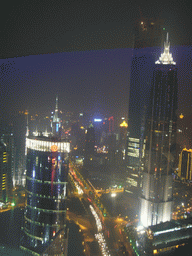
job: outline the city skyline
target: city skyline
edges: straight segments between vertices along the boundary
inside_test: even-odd
[[[0,60],[2,71],[1,84],[3,89],[1,96],[1,117],[7,118],[9,116],[16,115],[19,111],[28,109],[28,111],[34,113],[39,112],[43,112],[47,115],[53,111],[54,98],[52,96],[52,90],[59,94],[60,102],[60,109],[65,109],[69,111],[81,112],[86,111],[93,115],[104,115],[125,116],[127,119],[127,114],[129,94],[130,72],[132,54],[133,48],[106,50],[85,52],[61,53],[45,55],[22,57],[4,60]],[[170,47],[179,68],[178,75],[178,95],[179,99],[178,106],[178,114],[190,115],[191,113],[192,90],[190,74],[191,70],[191,57],[192,51],[191,47],[186,46]],[[146,53],[151,50],[157,57],[162,52],[162,48],[154,48],[150,49],[146,48]]]

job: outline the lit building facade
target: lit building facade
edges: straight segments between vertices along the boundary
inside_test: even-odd
[[[140,154],[140,140],[141,139],[128,137],[127,142],[128,143],[127,148],[127,177],[126,182],[129,190],[133,191],[131,192],[135,192],[139,193],[141,185],[141,181],[143,172],[143,160],[145,152],[145,138],[144,140],[143,147],[141,153],[141,157]]]
[[[4,129],[2,134],[1,135],[1,140],[6,147],[7,154],[8,168],[10,186],[11,190],[12,188],[12,184],[15,185],[15,147],[13,131],[12,127],[6,126],[6,129]]]
[[[2,203],[6,203],[10,201],[12,198],[12,182],[11,171],[9,168],[9,164],[8,159],[9,161],[8,155],[7,148],[6,150],[6,145],[0,141],[0,200]]]
[[[180,154],[179,159],[178,176],[182,179],[191,181],[192,179],[192,149],[188,149],[184,148]]]
[[[164,52],[155,64],[149,105],[147,113],[145,133],[146,145],[144,162],[143,183],[143,187],[140,200],[140,220],[143,226],[148,226],[155,225],[163,222],[170,221],[171,217],[173,199],[172,174],[174,171],[174,164],[176,149],[176,126],[177,118],[176,114],[177,106],[177,92],[178,88],[177,81],[177,69],[176,64],[173,60],[172,56],[169,52],[170,43],[168,41],[168,33],[164,48]]]
[[[128,168],[135,171],[136,169],[138,172],[139,164],[139,152],[140,144],[140,140],[137,138],[128,137],[127,140],[128,140],[127,153],[127,158]]]

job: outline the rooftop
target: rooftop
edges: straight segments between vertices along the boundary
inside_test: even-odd
[[[162,223],[152,226],[149,227],[149,229],[153,232],[154,236],[161,234],[170,232],[187,228],[192,228],[192,218],[186,218],[188,219],[176,220],[171,220],[170,222],[166,222]]]

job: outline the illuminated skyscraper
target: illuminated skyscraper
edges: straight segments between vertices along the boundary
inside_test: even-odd
[[[192,149],[188,149],[184,148],[180,154],[179,157],[179,161],[178,176],[182,179],[186,180],[190,180],[191,182],[192,178]]]
[[[119,130],[119,136],[118,149],[121,154],[121,161],[122,163],[122,159],[124,163],[125,157],[126,145],[127,135],[127,131],[128,125],[124,119],[123,121],[120,125]]]
[[[155,68],[153,74],[153,78],[149,106],[147,111],[147,115],[145,133],[146,145],[144,162],[143,185],[142,194],[140,199],[141,203],[140,221],[145,226],[155,225],[163,222],[170,221],[171,217],[173,197],[172,178],[172,174],[174,170],[174,164],[176,148],[176,124],[177,118],[176,114],[177,106],[177,92],[178,88],[177,81],[177,69],[176,64],[173,60],[172,55],[169,51],[170,45],[168,41],[168,34],[164,46],[164,51],[159,60],[155,62]]]
[[[6,147],[7,161],[8,168],[7,171],[7,180],[9,193],[9,197],[11,196],[12,198],[12,189],[15,184],[15,150],[14,137],[13,130],[12,126],[7,125],[2,129],[1,134],[1,140],[5,146]]]
[[[9,154],[7,150],[6,145],[2,142],[0,140],[0,201],[4,203],[6,203],[11,200],[12,194],[12,183],[11,170],[9,167],[9,162],[11,159],[9,158]]]
[[[123,121],[120,125],[119,132],[120,137],[119,135],[119,148],[124,151],[125,149],[126,143],[127,131],[128,125],[124,119]]]
[[[57,130],[54,130],[54,133],[52,137],[38,136],[28,136],[26,139],[27,159],[26,170],[27,168],[26,181],[26,190],[27,202],[24,215],[24,220],[23,235],[21,239],[21,248],[27,252],[36,255],[41,255],[46,250],[57,235],[59,231],[67,234],[65,221],[66,217],[67,182],[68,172],[68,154],[70,150],[70,143],[57,135]],[[67,243],[61,243],[60,254],[58,255],[66,255],[66,251]]]
[[[61,127],[61,121],[59,117],[58,106],[58,96],[56,96],[56,103],[55,112],[52,118],[53,118],[51,123],[52,131],[53,134],[57,134],[58,136],[59,132],[59,128]]]

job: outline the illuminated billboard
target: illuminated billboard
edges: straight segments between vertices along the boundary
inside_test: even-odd
[[[102,122],[102,119],[98,119],[96,118],[95,117],[94,122]]]

